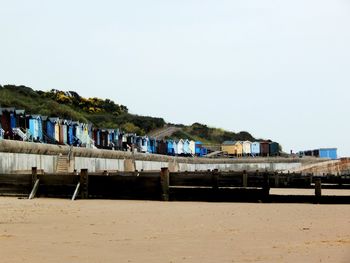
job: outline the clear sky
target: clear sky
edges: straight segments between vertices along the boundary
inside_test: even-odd
[[[92,1],[82,0],[38,1],[0,0],[0,84],[20,84],[43,90],[55,89],[76,91],[85,97],[92,96],[112,99],[127,106],[132,113],[162,117],[168,122],[189,124],[197,122],[234,131],[246,130],[258,138],[270,138],[281,143],[285,151],[337,146],[341,156],[350,156],[350,0],[293,0],[288,1],[256,0],[184,0],[168,1],[164,0],[132,1],[106,0]]]

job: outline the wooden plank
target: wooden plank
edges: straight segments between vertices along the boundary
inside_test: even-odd
[[[106,177],[101,176],[89,175],[89,196],[96,198],[107,198],[130,199],[143,199],[160,200],[160,190],[161,188],[159,171],[157,176],[104,176]]]
[[[41,183],[43,185],[76,185],[79,180],[78,181],[78,176],[74,174],[46,174],[40,177]]]
[[[212,187],[213,183],[212,176],[212,174],[203,174],[201,173],[197,175],[189,174],[170,173],[170,186],[205,186]]]
[[[31,174],[0,174],[0,184],[3,183],[12,183],[14,184],[19,183],[23,183],[31,185],[32,181],[32,177]]]
[[[242,187],[243,182],[242,173],[220,173],[219,177],[218,178],[218,186],[221,187]]]
[[[88,197],[89,191],[88,193],[89,187],[89,176],[88,169],[81,169],[80,178],[81,189],[80,194],[81,192],[81,198],[83,199],[87,199]]]

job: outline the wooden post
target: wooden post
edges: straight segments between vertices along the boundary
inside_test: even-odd
[[[246,171],[246,170],[243,171],[242,180],[242,185],[245,189],[248,185],[248,175]]]
[[[265,171],[263,175],[263,193],[265,197],[268,196],[269,196],[270,187],[269,176],[269,172],[267,171]]]
[[[313,174],[312,173],[308,173],[308,186],[310,186],[311,187],[313,179]]]
[[[164,201],[169,201],[169,169],[167,168],[161,168],[160,178],[161,188],[161,200]]]
[[[339,175],[339,172],[337,177],[339,186],[342,186],[342,177],[343,176]]]
[[[81,169],[80,178],[81,194],[81,198],[83,199],[87,199],[88,197],[88,169]]]
[[[322,194],[321,191],[321,179],[317,178],[315,181],[315,195],[317,203],[321,200],[318,199],[320,199]]]
[[[219,187],[218,184],[218,178],[219,174],[218,169],[214,169],[212,172],[212,187],[214,191],[217,191]]]
[[[275,172],[274,179],[275,187],[278,188],[279,186],[279,173],[277,172]]]

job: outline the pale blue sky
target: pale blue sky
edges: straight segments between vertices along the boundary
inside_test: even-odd
[[[346,0],[323,0],[265,1],[259,0],[195,1],[191,0],[163,1],[81,1],[0,0],[0,84],[21,84],[43,90],[55,89],[76,91],[83,95],[110,98],[129,107],[132,113],[162,117],[168,122],[189,124],[198,122],[235,131],[245,130],[260,138],[270,138],[281,143],[285,151],[329,147],[338,147],[340,156],[350,156],[350,105],[350,2]]]

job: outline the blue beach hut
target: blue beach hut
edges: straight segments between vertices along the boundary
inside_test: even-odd
[[[73,145],[74,141],[74,125],[72,123],[74,122],[70,121],[67,126],[68,128],[68,132],[67,141],[69,142],[66,142],[70,145]]]
[[[251,152],[252,156],[259,156],[260,154],[260,143],[258,142],[252,142],[251,147]]]
[[[166,141],[167,149],[167,154],[169,155],[173,155],[171,156],[175,155],[174,142],[173,140],[168,140]]]
[[[328,158],[333,160],[337,159],[337,148],[323,148],[319,149],[319,157],[322,158]]]
[[[151,153],[156,153],[156,139],[152,138],[148,138],[148,152]]]
[[[47,122],[46,126],[47,125],[46,129],[47,131],[47,135],[51,140],[58,141],[56,137],[57,133],[58,124],[59,120],[59,118],[48,118]]]
[[[198,156],[202,156],[202,149],[201,151],[202,147],[202,142],[198,141],[196,141],[195,144],[195,155]]]
[[[29,129],[30,133],[35,141],[42,141],[43,139],[43,134],[42,119],[40,115],[31,115],[29,119]]]

